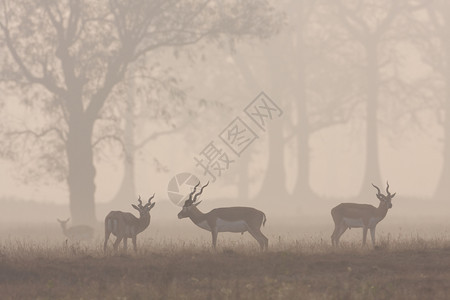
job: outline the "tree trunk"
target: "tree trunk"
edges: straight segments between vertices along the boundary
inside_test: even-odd
[[[248,201],[249,197],[249,187],[250,183],[249,172],[250,159],[252,154],[252,149],[251,147],[246,150],[246,153],[239,159],[238,180],[238,199],[241,201]],[[234,59],[247,85],[249,90],[259,92],[261,88],[254,75],[246,60],[238,53],[234,54]]]
[[[433,197],[437,200],[443,200],[447,199],[450,192],[450,130],[450,82],[450,78],[447,78],[447,82],[445,108],[444,107],[445,113],[444,128],[443,153],[443,158],[442,169],[438,184]]]
[[[293,193],[293,198],[300,201],[311,197],[313,194],[310,187],[310,160],[309,137],[309,127],[306,109],[306,102],[304,90],[299,92],[297,99],[297,114],[298,122],[296,128],[297,157],[297,175],[296,182]],[[299,85],[303,85],[302,83],[298,83]]]
[[[124,171],[122,181],[118,191],[111,201],[114,205],[119,207],[126,203],[133,201],[136,195],[135,188],[135,156],[136,152],[135,145],[135,139],[134,137],[135,133],[134,112],[135,90],[135,84],[134,79],[131,79],[130,85],[128,86],[127,93],[127,106],[126,111],[121,115],[125,119],[124,140],[124,151],[125,156],[123,161]],[[130,67],[132,75],[135,68],[133,64]]]
[[[268,140],[269,140],[268,151],[269,158],[262,186],[258,196],[258,201],[262,200],[268,203],[273,203],[274,200],[279,201],[286,201],[288,195],[285,183],[286,178],[284,164],[284,158],[285,140],[283,133],[282,120],[274,120],[268,124],[267,128]],[[271,75],[272,90],[276,95],[283,96],[286,89],[286,77],[288,73],[288,62],[283,59],[274,60],[274,57],[279,57],[285,55],[284,51],[280,51],[280,39],[275,39],[265,52],[266,59],[268,64],[268,71]],[[280,103],[283,99],[274,98]]]
[[[116,207],[122,207],[124,203],[129,203],[135,200],[136,193],[135,190],[135,179],[134,174],[135,170],[134,159],[134,155],[126,150],[125,157],[123,163],[124,171],[121,184],[117,192],[114,196],[111,202]]]
[[[443,143],[443,158],[442,169],[438,184],[434,194],[434,198],[438,200],[447,200],[450,190],[450,121],[450,51],[450,39],[447,34],[450,33],[450,21],[447,21],[446,24],[445,36],[441,36],[442,41],[445,48],[446,57],[446,61],[443,62],[445,70],[444,73],[444,79],[446,84],[445,89],[444,109],[445,117],[443,127],[444,134]]]
[[[249,184],[250,186],[249,177],[249,163],[250,157],[248,154],[244,154],[239,158],[238,175],[238,197],[239,201],[244,202],[248,202],[249,194]]]
[[[367,74],[367,91],[366,114],[366,147],[365,172],[360,192],[360,196],[364,197],[373,194],[371,188],[372,188],[371,183],[377,185],[381,185],[381,177],[379,167],[380,166],[379,159],[378,128],[378,121],[377,117],[378,107],[379,85],[379,73],[377,44],[374,40],[366,44],[366,52],[367,66],[366,70]]]
[[[443,108],[445,117],[443,125],[444,136],[443,139],[443,157],[442,168],[438,184],[434,193],[433,198],[437,200],[447,200],[450,189],[449,185],[450,181],[450,75],[450,38],[448,35],[450,32],[450,19],[447,15],[444,19],[443,27],[435,29],[440,34],[439,36],[445,50],[444,52],[445,58],[442,63],[444,70],[442,75],[445,81],[445,91]],[[450,5],[444,2],[444,7],[440,8],[444,11],[449,11]]]
[[[297,201],[301,201],[310,198],[312,194],[309,181],[310,177],[310,159],[309,138],[310,132],[307,111],[306,88],[306,65],[303,52],[304,53],[306,46],[304,43],[303,32],[303,23],[300,23],[301,27],[298,39],[296,53],[297,51],[296,72],[296,81],[291,84],[295,86],[296,106],[296,114],[297,118],[296,131],[297,155],[297,176],[295,186],[293,192],[293,198]]]
[[[67,143],[68,171],[68,183],[70,199],[70,210],[73,224],[89,224],[93,225],[96,221],[95,210],[95,176],[96,172],[93,160],[93,152],[91,140],[92,138],[93,122],[89,121],[82,117],[75,117],[71,115],[69,126],[69,130]]]
[[[285,183],[284,156],[284,139],[282,131],[282,124],[281,120],[277,120],[269,124],[268,129],[268,135],[269,143],[268,148],[269,158],[265,173],[265,177],[261,189],[257,198],[258,201],[262,201],[266,203],[273,203],[273,201],[285,201],[287,197],[287,193]]]

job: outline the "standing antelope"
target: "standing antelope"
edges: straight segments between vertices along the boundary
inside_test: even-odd
[[[190,194],[178,216],[179,219],[185,218],[189,217],[197,226],[212,233],[212,246],[216,248],[217,237],[219,232],[226,232],[243,233],[247,231],[257,240],[262,250],[267,249],[268,247],[268,241],[267,237],[263,235],[260,229],[266,222],[266,217],[264,213],[256,209],[248,207],[236,207],[216,208],[207,213],[202,213],[197,207],[202,201],[196,203],[197,197],[202,194],[203,190],[210,182],[201,187],[200,191],[192,197],[200,183],[200,181]]]
[[[378,208],[368,204],[346,203],[342,203],[332,209],[331,214],[335,224],[335,228],[331,238],[333,246],[337,246],[342,235],[348,228],[363,228],[363,245],[366,245],[367,230],[370,229],[372,244],[375,247],[375,232],[377,224],[384,219],[389,209],[393,207],[391,201],[397,193],[391,194],[389,191],[389,185],[387,181],[386,191],[387,195],[383,195],[378,187],[372,184],[376,188],[378,192],[376,195],[380,202]]]
[[[106,251],[108,239],[111,233],[117,237],[113,245],[115,251],[117,251],[118,247],[123,238],[123,245],[125,252],[127,248],[127,239],[131,238],[133,243],[134,251],[137,252],[136,239],[137,235],[148,227],[150,223],[150,210],[154,207],[155,203],[151,203],[151,200],[155,197],[154,193],[153,196],[149,198],[147,203],[143,206],[140,195],[138,199],[139,204],[137,206],[132,203],[132,207],[139,211],[140,217],[138,218],[130,213],[119,211],[111,211],[105,218],[105,232],[104,251]]]
[[[67,228],[67,223],[70,219],[69,217],[68,219],[63,221],[59,219],[57,219],[61,226],[63,233],[69,240],[74,241],[82,241],[91,240],[93,236],[94,231],[93,228],[87,225],[80,225],[74,226]]]

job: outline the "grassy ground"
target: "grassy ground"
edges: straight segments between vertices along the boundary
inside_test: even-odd
[[[4,239],[0,245],[0,299],[7,299],[448,299],[450,294],[450,241],[439,237],[423,239],[419,237],[399,238],[392,240],[388,237],[381,238],[376,249],[362,248],[357,241],[345,241],[340,249],[331,248],[328,241],[309,239],[300,240],[272,239],[271,249],[267,252],[259,252],[255,243],[223,239],[218,251],[211,251],[208,240],[192,240],[187,243],[181,241],[141,239],[138,253],[103,254],[100,239],[88,245],[82,244],[33,242],[28,240]]]

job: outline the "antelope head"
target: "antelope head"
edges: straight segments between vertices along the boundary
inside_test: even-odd
[[[57,220],[60,224],[63,229],[66,229],[67,223],[70,219],[69,217],[67,220],[61,220],[58,218]]]
[[[142,201],[140,197],[140,195],[138,199],[139,204],[138,205],[132,204],[132,207],[139,211],[141,217],[143,217],[149,214],[149,211],[154,207],[155,203],[151,203],[151,200],[154,198],[155,194],[148,199],[148,202],[144,205],[142,205]]]
[[[194,187],[193,191],[190,193],[188,198],[183,206],[182,210],[179,212],[178,217],[180,219],[185,218],[190,216],[192,209],[201,203],[201,201],[197,202],[196,203],[198,196],[202,194],[203,190],[209,184],[209,180],[204,186],[202,186],[200,190],[196,195],[195,193],[197,188],[200,184],[200,180]]]
[[[384,206],[388,209],[392,208],[392,204],[391,200],[393,199],[396,194],[397,193],[391,194],[389,191],[389,184],[387,181],[386,193],[387,195],[382,194],[379,188],[372,183],[373,186],[377,189],[377,193],[376,195],[377,197],[380,201],[382,206]]]

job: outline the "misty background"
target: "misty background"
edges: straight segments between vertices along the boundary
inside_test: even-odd
[[[195,173],[202,181],[209,179],[193,159],[238,116],[243,116],[244,108],[263,90],[283,111],[283,115],[268,122],[266,131],[257,131],[259,138],[239,157],[230,155],[235,161],[202,195],[203,203],[199,208],[204,211],[220,206],[240,205],[257,207],[270,216],[301,218],[327,217],[331,234],[330,208],[341,202],[367,203],[379,206],[371,182],[384,190],[388,179],[392,192],[398,193],[387,217],[446,216],[450,208],[450,60],[450,3],[446,1],[321,0],[245,1],[119,0],[91,1],[3,0],[0,5],[0,90],[0,155],[0,222],[44,222],[56,224],[56,218],[70,218],[74,225],[102,222],[108,210],[132,210],[130,204],[156,193],[152,222],[161,217],[176,221],[177,207],[168,200],[167,186],[172,177],[181,172]]]

